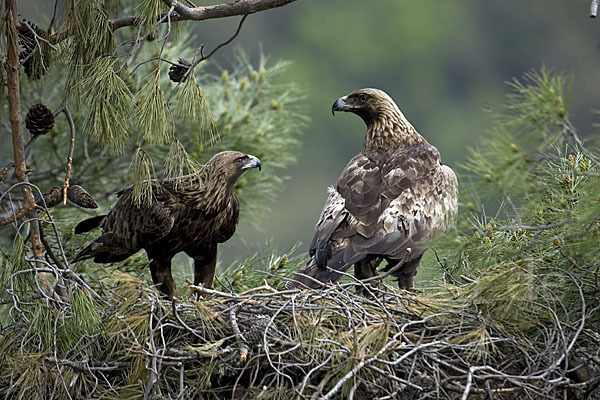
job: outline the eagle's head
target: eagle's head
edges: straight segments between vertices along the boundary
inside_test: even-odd
[[[361,117],[369,127],[374,122],[380,120],[383,116],[395,114],[400,111],[390,96],[381,90],[370,88],[364,89],[360,89],[338,99],[333,103],[332,110],[333,115],[337,111],[351,112]]]
[[[226,180],[233,183],[239,178],[244,171],[253,168],[261,168],[261,161],[255,156],[236,151],[224,151],[216,154],[208,161],[205,167],[211,170],[212,174],[219,175]]]

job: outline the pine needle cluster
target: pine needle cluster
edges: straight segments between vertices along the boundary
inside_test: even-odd
[[[597,295],[599,288],[597,279],[600,251],[598,246],[600,222],[600,159],[596,143],[584,144],[570,120],[567,108],[570,79],[543,69],[527,74],[523,80],[511,83],[512,90],[494,128],[480,146],[472,150],[462,169],[461,211],[456,234],[450,236],[436,247],[445,256],[444,277],[448,283],[473,282],[470,286],[477,288],[479,300],[504,298],[504,306],[495,299],[491,309],[487,306],[481,310],[498,321],[510,317],[505,326],[533,335],[542,334],[536,328],[538,323],[557,323],[595,330],[599,329],[600,319],[595,311],[600,306]],[[492,280],[493,285],[483,292],[483,282]],[[577,337],[574,330],[568,333]]]
[[[132,94],[128,86],[115,70],[115,62],[110,56],[97,61],[87,71],[78,88],[80,97],[87,98],[83,127],[84,131],[93,139],[110,150],[113,154],[119,154],[125,151],[130,129],[129,124],[130,116],[134,109],[134,103]]]

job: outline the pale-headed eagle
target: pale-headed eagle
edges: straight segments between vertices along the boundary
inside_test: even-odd
[[[418,265],[431,240],[452,228],[457,211],[457,179],[452,169],[442,164],[438,150],[424,139],[407,120],[392,99],[383,91],[376,89],[361,89],[340,98],[333,103],[332,111],[351,112],[361,117],[368,127],[362,152],[351,159],[342,172],[336,185],[329,188],[329,195],[316,227],[309,251],[310,259],[296,274],[294,286],[320,287],[325,282],[334,282],[342,276],[335,271],[345,271],[353,265],[356,278],[366,279],[377,275],[377,266],[386,259],[388,268],[397,279],[400,288],[411,290]]]
[[[213,156],[197,173],[177,178],[151,181],[152,193],[151,200],[138,205],[134,200],[132,185],[117,193],[118,199],[106,215],[102,215],[82,221],[75,228],[76,235],[100,227],[104,233],[79,252],[73,262],[93,258],[95,262],[102,263],[122,261],[144,248],[150,261],[150,268],[153,281],[157,288],[169,298],[176,296],[176,287],[171,274],[171,259],[178,253],[183,251],[194,260],[194,284],[211,288],[215,271],[218,244],[226,241],[234,234],[239,216],[239,204],[233,188],[243,172],[251,168],[261,167],[261,161],[254,156],[234,151],[224,151]]]

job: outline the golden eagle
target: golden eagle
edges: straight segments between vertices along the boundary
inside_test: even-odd
[[[405,289],[411,289],[417,268],[430,240],[452,227],[457,210],[457,179],[451,168],[441,164],[439,152],[420,135],[404,116],[395,103],[386,93],[377,89],[361,89],[338,99],[333,103],[332,112],[339,111],[351,112],[361,117],[368,127],[362,152],[351,159],[342,172],[335,187],[329,187],[329,195],[317,225],[309,251],[310,259],[296,274],[294,286],[320,287],[321,283],[338,280],[342,275],[335,271],[345,271],[353,264],[355,276],[359,279],[366,279],[377,275],[377,267],[385,259],[388,264],[387,269],[397,278],[399,287]]]
[[[82,249],[75,257],[73,262],[93,258],[95,262],[104,263],[122,261],[144,248],[149,258],[152,278],[157,288],[169,298],[176,296],[176,288],[171,273],[171,259],[178,253],[183,251],[194,260],[194,284],[202,283],[206,287],[211,288],[215,270],[218,243],[226,242],[235,231],[239,215],[239,203],[234,191],[234,185],[243,172],[251,168],[262,167],[258,157],[234,151],[224,151],[213,156],[197,173],[177,178],[151,181],[152,195],[151,200],[138,205],[134,200],[133,187],[129,186],[117,193],[118,199],[107,214],[84,220],[75,227],[75,234],[86,232],[98,227],[102,229],[102,235]]]

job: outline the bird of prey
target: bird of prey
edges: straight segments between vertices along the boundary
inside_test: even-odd
[[[367,128],[362,152],[351,159],[342,172],[335,186],[329,188],[329,195],[317,224],[309,251],[310,259],[294,276],[294,286],[316,288],[327,282],[334,282],[342,276],[336,271],[345,271],[354,265],[355,278],[364,279],[376,276],[378,266],[383,260],[387,261],[387,269],[398,280],[399,288],[411,290],[418,265],[431,240],[453,227],[457,209],[457,179],[451,168],[442,164],[438,150],[424,139],[408,121],[391,98],[381,90],[368,88],[356,91],[338,99],[333,104],[332,111],[352,112],[362,118]]]
[[[194,260],[194,284],[210,288],[214,277],[218,244],[226,241],[234,234],[239,216],[239,203],[234,191],[235,184],[243,172],[251,168],[262,167],[258,157],[234,151],[224,151],[213,156],[197,173],[176,178],[151,181],[152,193],[151,200],[140,204],[134,201],[133,187],[129,186],[117,193],[118,198],[107,214],[84,220],[75,227],[75,234],[86,232],[98,227],[102,229],[103,234],[82,249],[75,257],[73,262],[93,258],[95,262],[106,263],[122,261],[144,248],[149,258],[152,280],[157,287],[169,300],[176,296],[176,287],[171,274],[171,259],[178,253],[183,251]]]

